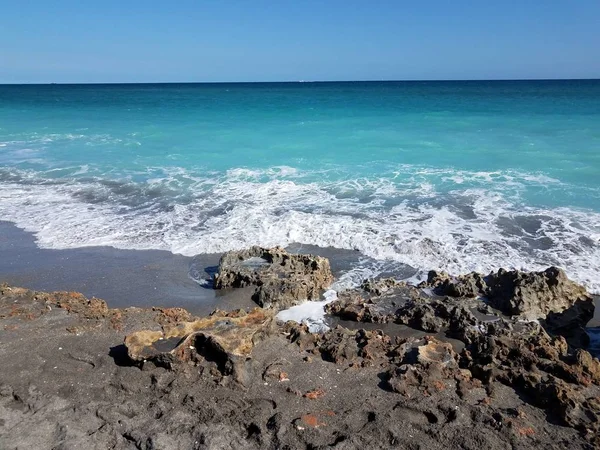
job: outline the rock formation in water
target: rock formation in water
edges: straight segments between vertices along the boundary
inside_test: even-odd
[[[319,299],[322,293],[332,282],[333,278],[328,259],[319,256],[296,254],[291,254],[279,247],[268,249],[256,246],[246,250],[226,252],[221,258],[218,271],[214,278],[214,288],[219,289],[232,287],[237,288],[249,286],[257,286],[252,297],[261,307],[283,309],[305,300],[314,300]]]

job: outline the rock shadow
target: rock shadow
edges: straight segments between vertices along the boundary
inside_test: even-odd
[[[127,347],[123,344],[111,347],[108,354],[113,360],[116,365],[122,367],[133,367],[138,365],[130,359],[127,352]]]

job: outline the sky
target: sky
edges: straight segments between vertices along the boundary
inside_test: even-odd
[[[600,78],[600,0],[506,0],[502,1],[432,0],[320,0],[204,0],[142,1],[0,0],[0,83],[197,82],[220,81],[381,80]]]

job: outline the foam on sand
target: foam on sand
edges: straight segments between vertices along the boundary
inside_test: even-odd
[[[321,332],[325,331],[329,328],[325,322],[325,315],[324,306],[336,300],[337,298],[337,292],[333,290],[329,290],[324,293],[324,300],[320,301],[308,301],[279,312],[275,318],[283,322],[292,321],[306,324],[311,332]]]

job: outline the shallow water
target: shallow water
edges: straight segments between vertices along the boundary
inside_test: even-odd
[[[216,253],[257,244],[268,246],[298,243],[360,251],[362,258],[355,266],[355,279],[398,269],[409,278],[420,279],[431,267],[457,273],[475,270],[486,272],[501,266],[530,269],[559,265],[594,292],[600,292],[600,133],[600,81],[529,81],[519,82],[327,83],[179,85],[0,86],[0,217],[35,233],[39,247],[55,249],[106,246],[128,249],[164,250],[188,256]]]

